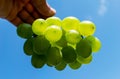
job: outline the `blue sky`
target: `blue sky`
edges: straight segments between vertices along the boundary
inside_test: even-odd
[[[30,61],[31,57],[26,56],[23,52],[23,45],[25,40],[17,36],[16,31],[16,27],[7,21],[6,20],[0,19],[0,79],[63,79],[61,78],[68,79],[120,79],[120,74],[119,76],[120,70],[120,34],[120,9],[119,11],[120,4],[119,6],[120,1],[118,0],[48,0],[49,4],[56,9],[57,12],[55,16],[57,16],[61,18],[62,19],[68,16],[74,16],[78,18],[82,21],[83,20],[89,20],[93,21],[96,25],[97,30],[96,31],[94,35],[98,37],[101,41],[102,42],[102,46],[101,50],[93,55],[93,60],[90,64],[86,65],[83,65],[80,69],[76,70],[73,70],[68,67],[63,71],[57,71],[53,68],[52,68],[45,66],[41,69],[36,69],[32,67]]]

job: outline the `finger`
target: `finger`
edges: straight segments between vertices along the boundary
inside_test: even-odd
[[[11,9],[11,10],[7,17],[5,18],[10,21],[14,19],[16,17],[17,13],[17,8],[13,8],[15,9]]]
[[[36,19],[39,18],[47,19],[45,18],[47,17],[41,14],[36,10],[34,10],[31,15]]]
[[[18,17],[17,17],[11,21],[15,26],[16,24],[16,28],[19,24],[23,23],[21,19]]]
[[[29,11],[29,15],[30,13],[33,18],[34,16],[34,19],[41,18],[43,18],[44,20],[45,16],[41,15],[31,3],[27,3],[25,7],[25,9],[28,13]]]
[[[31,24],[34,20],[34,19],[27,11],[23,9],[23,10],[18,13],[19,18],[24,22],[29,23]]]
[[[35,19],[39,18],[43,18],[40,16],[41,15],[36,12],[34,10],[32,14]]]
[[[31,0],[19,0],[21,1],[25,4],[29,2]]]
[[[28,17],[25,22],[31,24],[32,24],[34,20],[33,17]]]
[[[40,14],[35,10],[34,6],[33,6],[29,3],[25,6],[25,10],[31,14],[32,17],[33,15],[34,19],[40,18]]]
[[[12,8],[10,12],[6,18],[7,19],[11,21],[12,20],[16,17],[17,13],[22,10],[22,9],[25,4],[26,3],[24,3],[20,0],[14,0],[10,1],[12,2]],[[23,1],[25,2],[29,1],[27,0]]]
[[[45,16],[52,16],[56,13],[55,9],[54,9],[48,5],[49,4],[45,1],[47,0],[31,0],[31,5],[32,3],[34,7],[35,5],[35,7],[38,11],[39,13]]]
[[[32,13],[34,10],[33,6],[29,3],[27,3],[25,7],[26,11],[29,11],[27,12]]]

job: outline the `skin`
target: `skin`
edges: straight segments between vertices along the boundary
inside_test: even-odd
[[[0,0],[0,18],[4,18],[11,22],[12,23],[17,26],[22,23],[24,22],[25,23],[29,23],[31,24],[35,19],[40,18],[46,19],[47,18],[51,16],[55,15],[56,11],[45,1],[47,0]]]

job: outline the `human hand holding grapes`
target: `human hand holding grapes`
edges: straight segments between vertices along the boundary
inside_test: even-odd
[[[45,19],[49,17],[54,15],[56,12],[53,8],[50,7],[46,1],[47,0],[0,0],[0,17],[3,18],[7,19],[8,20],[13,23],[13,24],[17,26],[18,25],[24,22],[26,23],[30,23],[31,24],[35,19],[39,18],[43,18]]]

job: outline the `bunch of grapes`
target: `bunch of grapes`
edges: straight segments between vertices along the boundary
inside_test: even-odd
[[[53,16],[55,17],[50,17],[45,20],[40,18],[35,20],[32,24],[28,24],[24,23],[19,25],[17,29],[17,34],[21,37],[26,39],[26,40],[23,47],[25,55],[31,56],[31,63],[33,67],[37,68],[41,68],[45,65],[49,66],[50,67],[54,67],[55,69],[60,71],[66,69],[64,68],[68,65],[70,68],[75,70],[80,68],[83,64],[89,64],[92,60],[92,54],[99,51],[101,47],[101,43],[99,39],[93,35],[96,29],[96,27],[94,23],[90,21],[86,20],[85,21],[81,21],[77,18],[72,16],[67,17],[62,20],[60,18]]]

